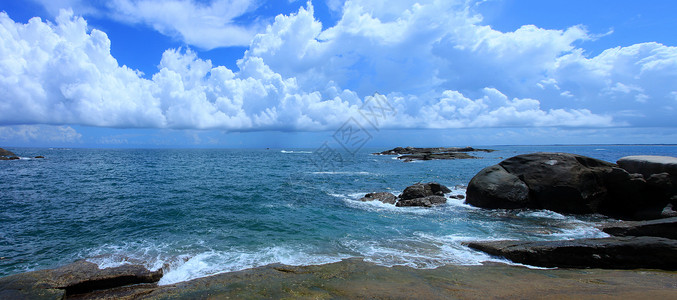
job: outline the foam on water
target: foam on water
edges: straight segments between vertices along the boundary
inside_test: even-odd
[[[311,154],[314,152],[310,151],[302,151],[286,150],[282,150],[279,152],[283,153],[292,154]]]

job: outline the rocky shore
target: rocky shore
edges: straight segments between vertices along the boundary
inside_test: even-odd
[[[677,204],[677,157],[635,156],[621,158],[616,164],[574,154],[560,153],[534,153],[509,158],[496,165],[483,169],[468,184],[466,202],[471,205],[492,209],[544,209],[567,214],[601,214],[619,219],[640,220],[665,218],[677,215],[672,208]],[[677,242],[675,233],[677,228],[677,217],[659,220],[616,224],[603,226],[603,231],[614,236],[607,238],[555,241],[505,241],[467,242],[467,246],[493,255],[507,258],[515,262],[542,267],[631,269],[652,269],[677,270]]]
[[[274,299],[287,298],[320,299],[333,298],[356,299],[436,299],[539,298],[548,297],[560,299],[601,298],[621,298],[634,299],[645,298],[668,299],[677,292],[677,273],[673,272],[594,269],[590,270],[570,269],[539,270],[500,264],[492,264],[477,266],[460,266],[448,265],[433,269],[417,269],[401,266],[383,267],[357,259],[348,259],[336,263],[310,266],[291,266],[276,264],[235,272],[225,273],[164,286],[148,283],[129,284],[85,292],[73,293],[55,285],[54,280],[68,281],[54,277],[54,270],[31,272],[0,278],[0,298],[5,299],[232,299]],[[99,270],[99,272],[129,274],[120,268]],[[145,271],[152,277],[153,272]]]
[[[469,152],[492,152],[495,150],[485,149],[477,149],[470,147],[443,147],[427,148],[405,147],[396,147],[396,148],[372,154],[377,155],[398,155],[397,158],[406,162],[421,160],[459,159],[474,159],[478,157],[467,154]]]

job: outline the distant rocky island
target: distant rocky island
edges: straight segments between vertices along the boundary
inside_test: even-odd
[[[21,159],[19,156],[12,152],[8,150],[1,148],[0,149],[0,160],[17,160]],[[36,156],[33,158],[44,158],[44,156]]]
[[[398,155],[398,159],[408,162],[418,160],[431,160],[454,159],[475,159],[476,157],[468,154],[468,152],[492,152],[496,150],[488,149],[476,149],[472,147],[440,147],[428,148],[406,147],[398,147],[378,153],[371,153],[375,155]]]

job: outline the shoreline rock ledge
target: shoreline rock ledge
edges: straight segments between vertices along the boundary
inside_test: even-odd
[[[407,147],[396,147],[396,148],[376,153],[371,153],[374,155],[400,155],[396,158],[407,162],[419,160],[434,160],[467,159],[476,159],[477,157],[467,154],[467,152],[492,152],[496,150],[488,149],[478,149],[471,147],[437,147],[429,148]]]
[[[668,166],[659,164],[643,169],[624,169],[624,159],[619,160],[621,167],[616,164],[574,154],[564,153],[533,153],[512,157],[482,170],[471,179],[466,192],[466,203],[478,207],[494,209],[516,209],[520,208],[545,209],[560,213],[581,214],[597,213],[620,219],[642,220],[676,216],[673,207],[677,207],[677,173],[667,173],[674,171]],[[665,157],[658,161],[671,161],[676,158]],[[638,161],[635,165],[646,165]],[[655,170],[663,173],[654,174]]]
[[[1,148],[0,149],[0,160],[16,160],[20,159],[16,154],[8,150]]]

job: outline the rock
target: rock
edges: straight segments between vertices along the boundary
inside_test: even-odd
[[[0,160],[19,160],[20,158],[16,156],[12,156],[8,157],[0,156]]]
[[[426,184],[418,183],[408,187],[397,197],[401,200],[406,200],[436,195],[441,196],[452,191],[447,187],[438,183],[432,182]]]
[[[677,240],[677,217],[646,221],[627,221],[616,224],[605,225],[601,229],[606,233],[616,236],[650,236],[668,238]]]
[[[464,152],[492,152],[496,150],[488,149],[477,149],[470,147],[438,147],[434,148],[396,147],[396,148],[377,153],[372,153],[375,155],[401,155],[398,159],[408,162],[418,160],[427,160],[450,159],[467,159],[478,158]]]
[[[482,170],[471,179],[466,191],[467,198],[466,203],[474,206],[486,208],[521,208],[529,206],[529,189],[527,185],[516,176],[507,172],[504,168],[499,165],[493,165]]]
[[[625,269],[647,268],[652,269],[677,270],[677,240],[655,237],[609,237],[611,238],[552,241],[506,241],[470,242],[465,244],[471,248],[488,253],[492,255],[501,256],[516,262],[541,267],[590,268]]]
[[[0,156],[11,157],[13,157],[18,156],[12,152],[2,148],[0,148]]]
[[[617,163],[620,167],[626,170],[630,173],[637,173],[642,174],[646,179],[653,174],[656,174],[666,172],[673,176],[677,176],[677,157],[661,156],[640,155],[636,156],[627,156],[618,160]]]
[[[604,184],[604,177],[613,171],[614,164],[579,155],[563,153],[533,153],[508,158],[497,165],[484,169],[473,178],[468,187],[466,203],[481,207],[492,208],[527,208],[546,209],[562,213],[590,213],[597,212],[601,202],[605,199],[606,191]]]
[[[43,156],[38,155],[40,156],[36,156],[33,158],[40,159],[45,157]]]
[[[364,202],[367,201],[372,201],[376,200],[389,204],[395,204],[397,201],[397,197],[391,193],[387,192],[377,192],[375,193],[369,193],[359,200]]]
[[[7,295],[28,299],[39,298],[44,296],[51,297],[55,295],[63,295],[68,296],[84,294],[94,291],[111,289],[144,283],[154,283],[160,280],[163,274],[162,270],[150,271],[139,265],[125,265],[113,268],[99,269],[96,264],[81,260],[68,265],[55,269],[36,271],[18,274],[0,278],[0,295]]]
[[[430,195],[432,196],[428,196],[410,199],[399,199],[396,204],[397,207],[408,207],[412,206],[429,207],[446,203],[446,198],[442,196],[434,195]]]

